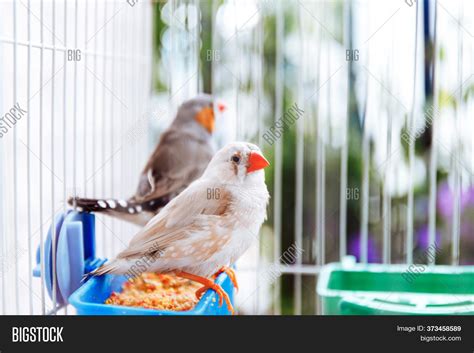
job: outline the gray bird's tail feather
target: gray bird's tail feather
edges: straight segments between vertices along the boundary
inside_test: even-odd
[[[102,213],[121,219],[128,221],[135,224],[143,226],[157,213],[159,209],[163,207],[168,203],[170,198],[166,196],[143,202],[138,202],[132,199],[127,200],[107,199],[98,199],[88,198],[70,197],[68,200],[69,205],[74,206],[79,212],[89,212]]]

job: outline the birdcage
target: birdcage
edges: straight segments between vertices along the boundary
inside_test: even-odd
[[[217,117],[214,141],[217,147],[238,139],[259,145],[272,164],[265,174],[271,197],[267,218],[253,245],[235,265],[241,285],[234,304],[242,314],[351,314],[432,313],[473,313],[474,261],[472,169],[474,165],[472,56],[473,6],[469,1],[450,2],[442,0],[407,1],[295,0],[194,0],[138,1],[21,0],[1,2],[0,46],[1,60],[0,178],[1,314],[45,314],[106,313],[99,306],[83,307],[91,291],[103,291],[105,287],[82,283],[73,288],[66,285],[73,278],[77,284],[85,270],[94,268],[123,249],[139,228],[122,220],[81,212],[66,202],[72,196],[124,198],[134,193],[139,175],[161,132],[168,126],[181,102],[205,91],[227,104],[227,111]],[[207,305],[208,293],[196,313],[220,313]],[[82,249],[74,260],[69,249]],[[71,307],[68,292],[76,293]]]

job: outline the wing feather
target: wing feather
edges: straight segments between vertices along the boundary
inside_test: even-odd
[[[194,180],[201,176],[208,163],[212,157],[212,148],[207,141],[198,140],[192,136],[172,130],[163,134],[159,143],[144,169],[141,175],[139,185],[135,197],[138,201],[149,201],[175,192],[179,192]]]
[[[138,233],[134,237],[127,248],[118,255],[118,258],[127,258],[143,256],[151,252],[161,251],[172,245],[193,235],[204,232],[209,231],[209,226],[215,224],[224,217],[231,206],[232,202],[232,197],[230,192],[224,187],[216,187],[219,190],[218,197],[208,198],[208,191],[210,185],[206,181],[198,180],[192,184],[184,191],[174,199],[159,213]]]

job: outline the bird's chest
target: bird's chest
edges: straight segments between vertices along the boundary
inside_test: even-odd
[[[213,255],[208,258],[208,261],[214,263],[218,263],[221,265],[230,265],[236,261],[240,257],[245,253],[252,244],[257,239],[254,233],[250,232],[246,229],[239,227],[237,227],[230,232],[230,236],[225,244],[217,251]]]
[[[258,241],[260,228],[265,219],[266,214],[264,205],[259,205],[256,200],[243,200],[239,206],[239,211],[235,213],[231,221],[232,227],[225,227],[230,234],[227,242],[220,250],[220,255],[230,260],[230,264],[234,262],[251,246],[253,242]]]
[[[235,195],[234,193],[233,214],[236,221],[236,226],[248,228],[252,231],[257,231],[266,218],[266,206],[268,202],[268,193],[262,191],[257,189],[250,189]]]
[[[258,241],[260,228],[266,217],[266,206],[268,199],[268,193],[264,193],[249,189],[244,191],[240,190],[237,194],[233,192],[231,205],[226,216],[219,221],[214,233],[220,240],[218,249],[209,256],[205,262],[210,266],[213,265],[218,266],[231,265],[249,249],[253,242]]]

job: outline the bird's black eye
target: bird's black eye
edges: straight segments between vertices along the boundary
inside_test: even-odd
[[[240,161],[240,157],[235,155],[231,157],[231,160],[236,163],[239,163]]]

